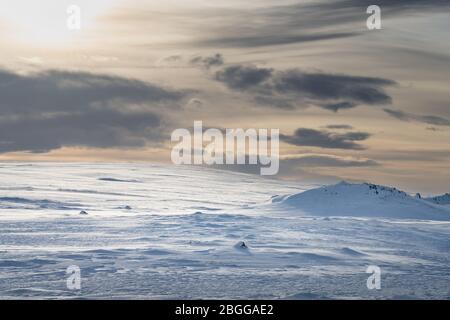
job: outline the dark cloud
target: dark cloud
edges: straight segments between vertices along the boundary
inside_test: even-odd
[[[12,120],[0,120],[0,134],[1,138],[0,147],[0,152],[19,151],[45,152],[65,146],[82,146],[102,148],[113,147],[142,147],[151,142],[161,141],[163,137],[160,117],[152,112],[123,112],[112,110],[94,110],[89,112],[62,114],[53,116],[33,117],[25,116]]]
[[[358,105],[356,103],[348,102],[339,102],[337,103],[332,103],[324,104],[320,105],[320,107],[331,111],[337,112],[342,109],[349,109],[354,108]]]
[[[248,90],[252,90],[267,89],[265,88],[260,88],[261,85],[266,86],[266,82],[272,78],[274,70],[267,68],[260,68],[253,66],[246,66],[237,65],[233,66],[230,66],[216,72],[216,80],[217,80],[225,84],[232,89],[244,91]]]
[[[179,68],[183,68],[186,67],[183,56],[182,55],[174,54],[176,55],[172,55],[165,57],[164,57],[156,61],[156,66],[161,67]]]
[[[105,107],[113,103],[117,106],[145,103],[164,103],[168,101],[176,101],[182,98],[185,93],[166,89],[137,80],[103,75],[99,75],[82,72],[52,71],[42,72],[24,76],[6,71],[0,71],[0,115],[25,113],[26,114],[59,111],[57,112],[78,112],[95,108]]]
[[[353,108],[360,104],[370,105],[385,104],[391,104],[392,98],[384,91],[385,87],[395,85],[394,81],[381,78],[352,76],[335,74],[317,73],[310,73],[295,69],[279,71],[269,68],[262,68],[250,65],[233,65],[216,72],[215,78],[233,90],[244,91],[256,95],[256,102],[265,105],[273,103],[272,107],[291,108],[299,104],[308,105],[312,104],[336,112],[341,109]]]
[[[450,126],[450,119],[449,119],[442,117],[430,115],[419,115],[391,109],[384,109],[385,112],[392,117],[404,121],[409,121],[407,122],[413,121],[420,122],[433,125],[442,126]]]
[[[295,131],[293,135],[280,135],[281,140],[287,143],[299,146],[311,146],[323,148],[343,149],[358,150],[366,149],[362,146],[354,141],[363,141],[369,138],[371,134],[364,132],[356,132],[338,133],[326,131],[322,131],[306,128],[300,128]]]
[[[223,56],[219,53],[216,54],[212,56],[210,56],[202,57],[204,56],[197,56],[191,59],[190,63],[194,65],[198,65],[207,68],[215,67],[220,66],[224,64],[224,60]]]
[[[379,166],[380,164],[374,160],[366,159],[363,160],[343,158],[335,156],[329,155],[304,155],[306,156],[292,157],[294,158],[283,159],[280,163],[280,165],[284,165],[306,167],[360,167]]]
[[[161,141],[163,135],[165,122],[163,116],[169,109],[176,110],[178,103],[187,93],[171,90],[137,80],[82,72],[50,71],[25,75],[0,70],[0,152],[19,151],[44,152],[64,146],[111,147],[138,147]]]
[[[319,73],[306,73],[296,69],[279,72],[274,81],[276,90],[282,93],[293,93],[307,96],[312,99],[323,100],[334,100],[347,99],[352,100],[352,103],[377,104],[387,104],[391,103],[391,98],[383,91],[383,87],[396,84],[390,80],[379,78],[363,77],[343,75]]]
[[[371,4],[381,6],[383,21],[406,14],[425,14],[441,12],[450,8],[450,2],[446,0],[383,0],[374,2],[370,0],[318,0],[306,2],[299,1],[291,4],[275,5],[262,5],[252,8],[215,10],[203,14],[208,15],[208,28],[204,29],[200,39],[196,41],[197,45],[220,47],[249,48],[304,43],[325,40],[353,37],[364,34],[365,28],[365,22],[367,18],[366,10]]]

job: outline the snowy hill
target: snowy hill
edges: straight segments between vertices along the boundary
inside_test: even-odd
[[[306,214],[325,216],[348,216],[371,217],[382,217],[429,220],[450,220],[450,209],[437,205],[423,199],[413,197],[404,192],[394,188],[366,183],[362,184],[353,184],[342,182],[339,184],[317,188],[293,195],[273,198],[272,202],[290,209],[294,209]]]
[[[435,204],[442,205],[450,205],[450,194],[448,193],[446,193],[446,194],[438,196],[427,198],[423,199],[430,202],[431,202]]]

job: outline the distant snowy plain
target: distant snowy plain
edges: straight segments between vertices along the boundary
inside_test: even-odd
[[[226,299],[450,299],[450,225],[449,221],[375,216],[367,214],[334,214],[332,202],[328,214],[322,203],[320,215],[309,214],[272,200],[288,195],[297,202],[299,193],[319,186],[292,183],[237,173],[200,168],[142,164],[1,163],[0,171],[0,299],[45,299]],[[368,265],[377,265],[382,269],[380,290],[369,290],[366,285]],[[75,264],[81,268],[81,290],[68,290],[66,268]],[[315,192],[308,200],[308,208],[314,206]],[[89,214],[80,216],[82,209]],[[339,202],[340,210],[345,201]]]

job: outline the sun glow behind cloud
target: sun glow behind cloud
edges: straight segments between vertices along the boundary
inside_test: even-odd
[[[450,118],[448,103],[449,45],[443,40],[449,29],[449,14],[442,0],[412,1],[415,5],[403,1],[383,2],[383,29],[376,31],[365,30],[366,12],[363,4],[371,1],[311,0],[216,0],[0,0],[0,55],[5,83],[13,83],[2,95],[0,107],[19,113],[18,109],[26,104],[39,122],[34,126],[45,131],[56,128],[67,134],[67,128],[56,123],[42,125],[41,116],[50,104],[55,108],[73,106],[70,110],[77,113],[89,103],[72,104],[76,99],[61,100],[61,87],[56,86],[45,87],[43,79],[29,80],[33,75],[52,70],[79,72],[133,79],[177,90],[193,91],[186,100],[201,101],[183,108],[165,109],[162,119],[184,128],[190,128],[194,120],[202,119],[208,126],[236,128],[280,128],[282,134],[290,136],[299,128],[312,129],[315,137],[346,136],[342,128],[327,128],[328,125],[346,125],[349,131],[370,133],[370,139],[356,142],[362,146],[347,150],[309,146],[281,143],[281,154],[325,153],[328,163],[347,156],[358,159],[369,159],[375,162],[359,162],[345,161],[346,166],[325,168],[322,156],[320,170],[310,166],[307,170],[331,176],[338,175],[344,179],[356,176],[382,184],[390,184],[418,190],[448,191],[449,138],[450,132],[447,125],[431,125]],[[69,123],[83,138],[74,152],[72,138],[58,133],[58,138],[66,137],[59,149],[52,149],[47,153],[13,152],[0,154],[0,160],[17,159],[24,160],[101,159],[106,161],[144,159],[170,161],[169,152],[157,157],[146,149],[117,149],[91,148],[93,139],[85,133],[86,121],[74,122],[73,117],[67,117]],[[33,135],[28,122],[24,127],[17,126],[4,132],[11,134],[14,128],[18,138],[27,135],[28,139],[15,139],[29,150],[52,140],[55,134],[45,136]],[[69,5],[78,5],[81,10],[81,31],[70,31],[67,27]],[[264,83],[247,84],[240,74],[253,75],[272,69]],[[223,56],[223,62],[212,67],[191,62],[219,54]],[[367,78],[392,80],[381,88],[359,81]],[[11,108],[11,101],[5,102],[13,93],[19,101]],[[292,84],[280,91],[279,82]],[[336,86],[341,87],[346,83],[335,100]],[[124,89],[110,91],[126,96]],[[122,101],[116,108],[128,108]],[[392,114],[386,113],[383,108],[394,110]],[[90,125],[103,132],[103,127]],[[35,88],[45,88],[37,93]]]
[[[20,0],[9,1],[1,0],[0,13],[0,18],[4,27],[6,27],[7,35],[15,42],[23,45],[40,47],[57,46],[63,46],[69,43],[77,36],[81,35],[95,27],[95,21],[97,17],[106,13],[120,0],[42,0],[38,1]],[[70,30],[67,25],[69,14],[67,10],[70,5],[80,6],[81,12],[81,30]]]

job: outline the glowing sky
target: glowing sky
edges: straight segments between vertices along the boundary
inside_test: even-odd
[[[359,0],[293,1],[276,0],[226,1],[72,0],[0,1],[0,160],[94,161],[120,161],[129,160],[170,162],[170,133],[174,128],[192,127],[194,120],[202,120],[208,127],[279,128],[282,134],[280,178],[326,181],[336,179],[365,180],[402,187],[408,190],[427,193],[450,192],[450,2],[441,0],[377,1],[382,10],[382,30],[368,30],[366,9],[373,1]],[[81,7],[81,31],[67,30],[67,7],[72,4]]]

